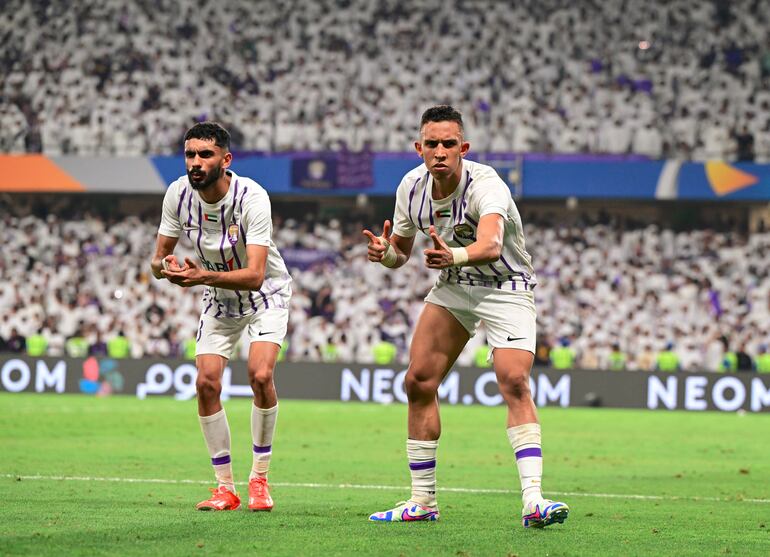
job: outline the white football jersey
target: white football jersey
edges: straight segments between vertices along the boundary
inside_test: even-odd
[[[490,214],[498,214],[504,217],[503,247],[500,259],[493,263],[474,266],[453,267],[442,270],[439,279],[448,283],[487,286],[507,290],[533,290],[537,282],[530,256],[526,250],[522,221],[509,189],[492,167],[468,160],[463,160],[462,176],[459,184],[452,194],[444,199],[437,200],[432,197],[433,178],[424,164],[407,173],[398,186],[393,228],[393,233],[406,237],[414,236],[418,230],[429,236],[429,225],[434,225],[438,235],[451,247],[466,247],[476,241],[476,230],[481,217]]]
[[[248,178],[239,176],[228,170],[231,180],[227,194],[215,204],[206,203],[190,185],[188,177],[183,175],[169,186],[165,195],[159,233],[166,236],[179,238],[184,233],[190,239],[203,266],[208,270],[226,272],[242,268],[246,265],[246,244],[266,246],[268,251],[264,281],[259,291],[240,291],[206,286],[203,298],[203,313],[215,317],[238,317],[252,314],[262,309],[275,308],[288,308],[291,294],[291,279],[283,260],[272,240],[271,205],[266,191],[256,182]]]

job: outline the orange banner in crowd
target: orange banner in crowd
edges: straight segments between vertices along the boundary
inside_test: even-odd
[[[0,191],[11,192],[85,192],[86,188],[61,169],[52,161],[41,155],[0,155]]]

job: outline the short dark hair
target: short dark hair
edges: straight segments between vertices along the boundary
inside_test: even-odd
[[[429,108],[424,112],[421,118],[420,128],[421,130],[426,123],[431,122],[453,121],[458,124],[461,132],[464,130],[463,122],[461,113],[451,106],[449,105],[438,105]]]
[[[228,151],[230,148],[230,134],[223,126],[216,122],[206,121],[197,123],[190,128],[184,136],[184,140],[193,139],[213,140],[216,146],[221,147]]]

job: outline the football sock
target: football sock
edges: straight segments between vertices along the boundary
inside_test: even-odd
[[[201,427],[219,486],[224,486],[235,493],[230,452],[231,441],[230,432],[225,410],[223,409],[210,416],[199,416]]]
[[[436,457],[438,441],[424,441],[407,439],[407,454],[411,476],[412,490],[411,500],[422,505],[432,507],[436,507]]]
[[[278,405],[267,409],[258,408],[252,404],[251,423],[251,428],[253,444],[253,463],[249,478],[266,477],[269,467],[272,451],[272,442],[275,429],[278,410]]]
[[[539,423],[529,423],[508,428],[507,432],[509,440],[515,455],[522,489],[522,499],[525,508],[529,502],[542,499],[541,487],[542,471],[541,430]]]

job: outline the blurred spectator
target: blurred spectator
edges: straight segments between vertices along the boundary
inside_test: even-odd
[[[28,336],[26,340],[26,344],[27,354],[33,357],[37,357],[46,355],[48,345],[48,341],[45,334],[45,331],[41,329],[37,332]]]
[[[571,342],[569,338],[563,336],[558,345],[551,349],[550,354],[550,360],[553,368],[559,370],[570,369],[574,367],[576,356],[575,350],[571,346]]]
[[[24,353],[26,350],[26,339],[15,327],[12,328],[10,336],[6,340],[6,351],[14,353]]]
[[[665,372],[675,372],[681,369],[679,356],[674,350],[674,343],[669,342],[664,350],[658,353],[655,367],[656,371]]]

